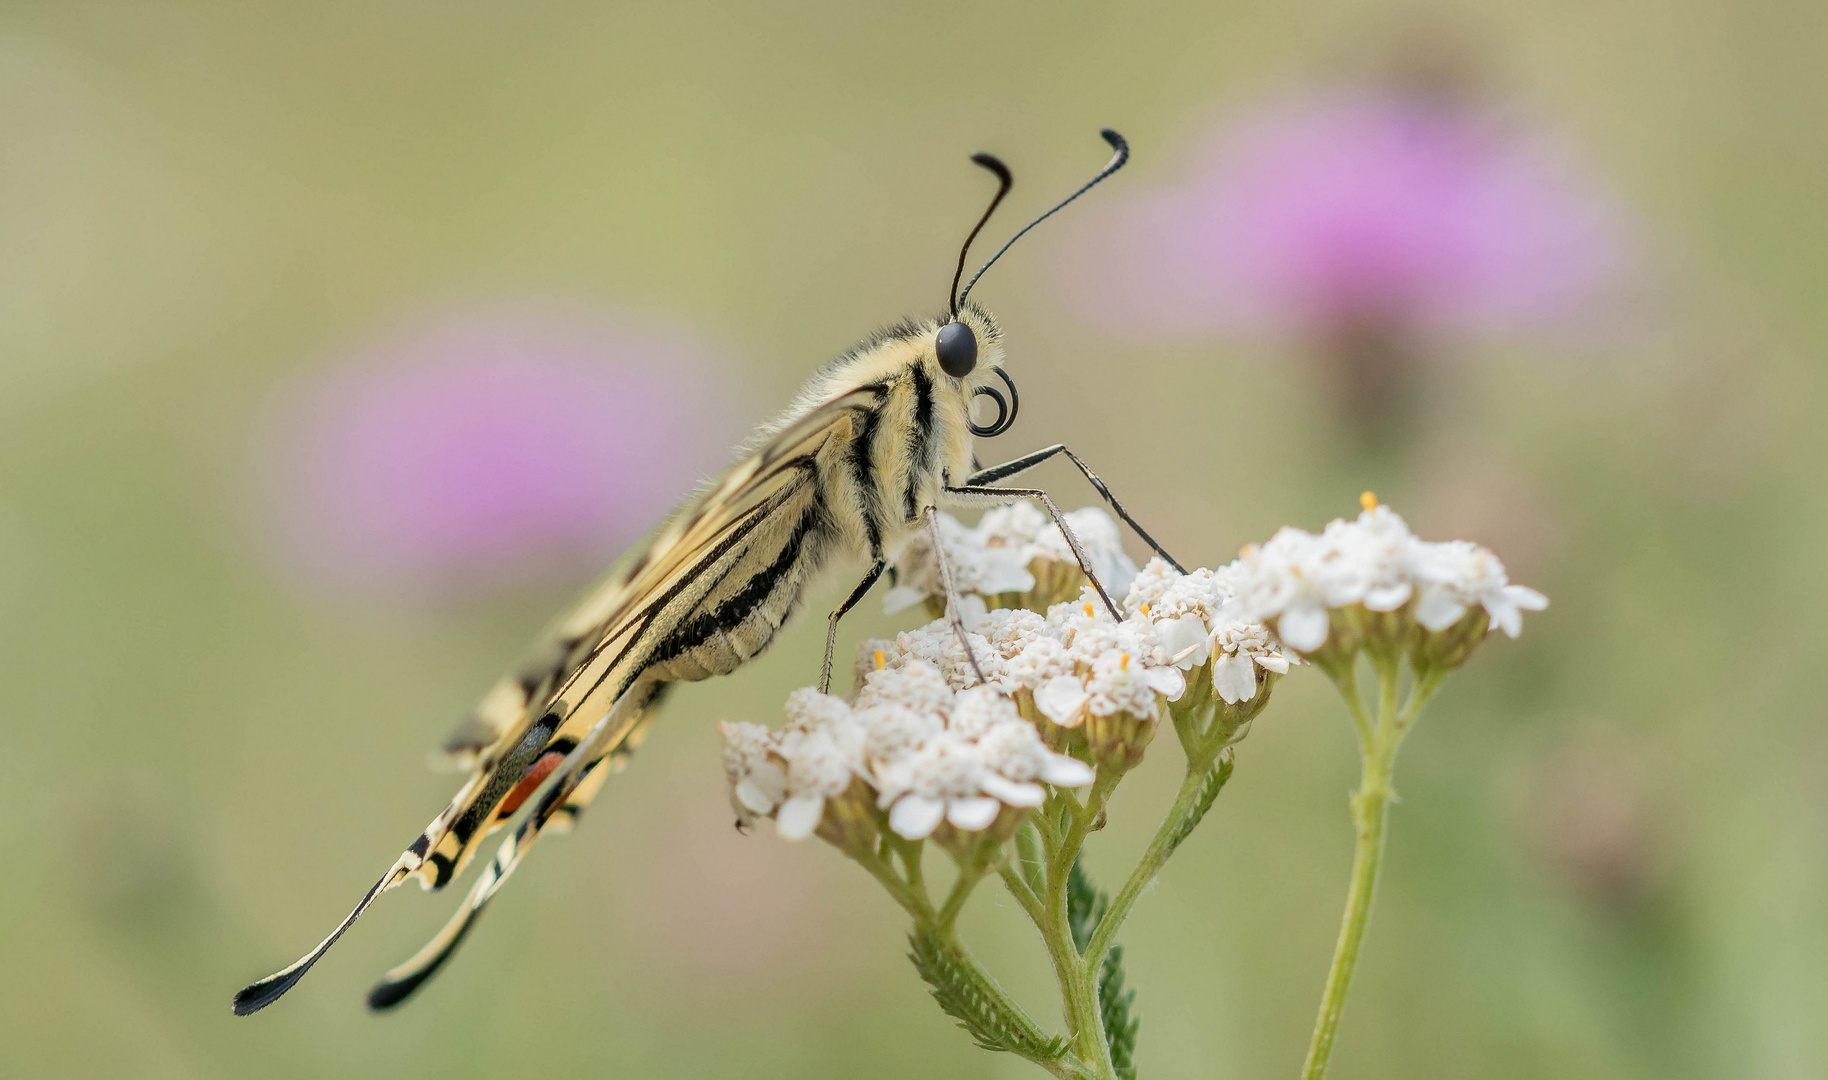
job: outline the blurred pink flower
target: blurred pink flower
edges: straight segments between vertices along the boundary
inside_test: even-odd
[[[410,592],[472,589],[608,564],[725,461],[736,433],[728,420],[728,377],[707,351],[676,333],[544,313],[472,315],[410,329],[293,388],[267,431],[263,478],[283,550],[298,567],[325,584]]]
[[[1621,251],[1612,215],[1545,144],[1504,127],[1477,107],[1409,92],[1370,91],[1311,97],[1275,105],[1216,133],[1185,183],[1134,198],[1091,225],[1066,265],[1085,275],[1074,282],[1077,306],[1125,337],[1263,333],[1329,344],[1367,333],[1411,339],[1510,331],[1569,316],[1590,300],[1616,271]]]

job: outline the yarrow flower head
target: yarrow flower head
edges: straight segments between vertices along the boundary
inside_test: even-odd
[[[1397,652],[1412,650],[1412,660],[1457,667],[1493,625],[1515,638],[1521,631],[1523,612],[1545,609],[1548,600],[1536,590],[1510,583],[1501,562],[1489,550],[1462,540],[1435,544],[1415,537],[1399,516],[1366,493],[1363,512],[1353,521],[1335,520],[1317,535],[1286,527],[1261,546],[1248,547],[1228,575],[1236,591],[1228,610],[1239,617],[1272,625],[1283,643],[1302,654],[1325,654],[1329,660],[1351,656],[1361,645]]]
[[[1045,617],[1031,611],[1001,610],[988,612],[976,631],[966,634],[985,676],[1042,735],[1046,744],[1058,751],[1082,753],[1098,763],[1126,769],[1138,761],[1168,703],[1181,697],[1187,686],[1186,676],[1169,658],[1147,619],[1138,615],[1117,623],[1087,588],[1079,599],[1054,605]],[[915,664],[939,670],[954,689],[967,694],[977,679],[952,628],[943,618],[889,641],[866,642],[861,655],[892,670]],[[866,681],[857,701],[870,700],[872,683]]]
[[[986,611],[1001,609],[1043,609],[1057,601],[1077,596],[1087,581],[1065,536],[1046,514],[1025,500],[986,511],[976,526],[966,527],[949,514],[939,514],[939,529],[966,624],[974,628]],[[931,618],[944,615],[945,597],[941,574],[927,533],[914,536],[891,568],[893,586],[884,596],[885,609],[890,615],[922,603]],[[1062,515],[1098,577],[1116,595],[1128,588],[1138,569],[1122,548],[1118,524],[1100,508],[1086,507]]]
[[[783,728],[772,732],[753,724],[722,724],[726,770],[740,822],[773,816],[780,836],[796,840],[816,832],[836,844],[872,843],[882,827],[907,840],[924,839],[945,826],[958,833],[981,833],[1007,815],[1011,824],[1046,798],[1046,786],[1079,787],[1091,783],[1092,771],[1085,763],[1047,749],[1035,727],[1000,690],[987,684],[955,690],[935,665],[908,652],[898,652],[896,665],[871,669],[853,703],[803,688],[789,697]]]
[[[1188,694],[1176,717],[1177,729],[1197,743],[1237,741],[1248,731],[1248,723],[1265,707],[1275,680],[1299,662],[1266,625],[1239,616],[1236,603],[1236,565],[1212,570],[1201,568],[1182,575],[1158,557],[1142,568],[1125,599],[1125,610],[1151,623],[1165,661],[1184,671],[1195,692]]]

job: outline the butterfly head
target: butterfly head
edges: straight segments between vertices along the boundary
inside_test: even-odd
[[[987,398],[995,410],[994,417],[981,424],[972,418],[968,423],[971,434],[980,437],[993,437],[1007,431],[1015,420],[1018,401],[1013,381],[1003,367],[1004,356],[1000,331],[991,315],[975,305],[969,305],[959,310],[932,334],[929,356],[943,382],[955,388],[964,398],[968,414],[979,398]]]

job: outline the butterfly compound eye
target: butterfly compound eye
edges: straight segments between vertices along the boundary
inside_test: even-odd
[[[970,374],[976,366],[978,349],[975,336],[970,327],[954,320],[942,327],[936,336],[936,352],[940,365],[945,372],[953,377],[962,378]]]

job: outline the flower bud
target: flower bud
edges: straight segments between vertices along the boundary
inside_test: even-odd
[[[955,860],[961,868],[971,869],[985,867],[997,857],[1006,842],[1010,840],[1027,820],[1034,808],[1003,805],[990,825],[980,830],[971,831],[957,828],[949,822],[942,822],[930,837]]]
[[[883,814],[876,806],[875,793],[861,777],[855,777],[841,795],[825,799],[822,817],[813,834],[850,855],[867,855],[875,851],[886,822]]]
[[[1419,628],[1411,646],[1410,657],[1412,666],[1418,671],[1428,668],[1454,670],[1461,666],[1485,639],[1490,629],[1490,618],[1484,607],[1472,607],[1457,621],[1443,629],[1434,631]]]
[[[1156,720],[1153,715],[1143,716],[1125,710],[1106,714],[1092,713],[1085,721],[1084,730],[1092,760],[1101,766],[1119,772],[1127,771],[1141,762],[1145,749],[1155,736]]]
[[[1032,610],[1044,611],[1054,604],[1072,600],[1078,597],[1088,580],[1076,562],[1043,556],[1030,560],[1028,570],[1035,580],[1035,585],[1031,592],[1006,597],[1007,603],[1003,606],[1028,608]]]

